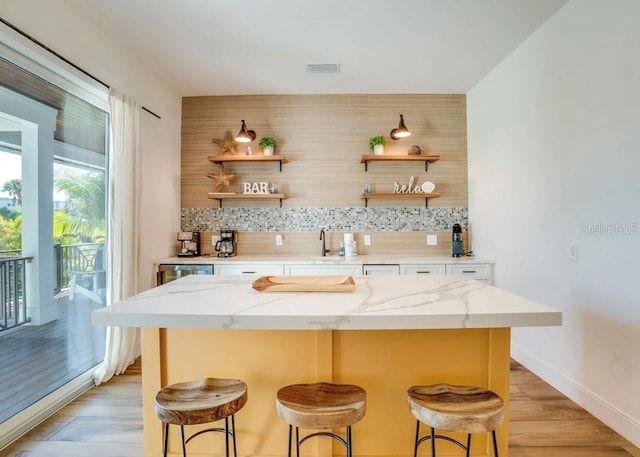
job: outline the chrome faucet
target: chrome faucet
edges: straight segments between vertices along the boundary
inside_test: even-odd
[[[322,256],[326,256],[326,253],[331,251],[328,249],[326,249],[326,237],[324,229],[321,229],[320,234],[320,238],[319,238],[322,242],[322,249],[321,254]]]

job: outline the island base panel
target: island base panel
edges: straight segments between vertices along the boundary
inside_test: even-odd
[[[471,384],[492,389],[509,402],[510,328],[491,329],[312,331],[189,329],[147,329],[142,330],[144,437],[146,457],[161,455],[162,427],[154,412],[154,396],[159,388],[172,383],[204,377],[240,378],[248,383],[248,402],[236,416],[238,456],[286,456],[287,424],[277,417],[275,410],[275,393],[281,387],[291,383],[326,381],[358,384],[367,391],[367,413],[353,428],[354,456],[398,457],[412,455],[415,430],[415,421],[406,404],[406,390],[410,385],[444,382],[454,384]],[[189,456],[224,454],[223,437],[219,434],[206,434],[189,443]],[[323,457],[346,454],[344,447],[324,437],[306,442],[301,449],[301,455]],[[473,437],[472,456],[490,456],[490,440],[480,434]],[[179,428],[174,426],[170,433],[170,456],[181,456]],[[498,429],[500,456],[507,456],[508,407],[505,424]],[[438,455],[459,455],[460,449],[447,442],[438,443]],[[419,455],[429,455],[429,444],[424,442]]]

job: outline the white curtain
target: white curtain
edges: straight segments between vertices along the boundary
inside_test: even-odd
[[[107,293],[107,304],[115,303],[136,294],[138,290],[139,253],[140,159],[140,120],[141,106],[137,103],[118,91],[110,89],[111,144],[109,161],[108,232],[108,270],[110,277]],[[140,354],[139,329],[124,327],[107,327],[105,359],[94,371],[93,378],[96,385],[109,380],[112,376],[124,373]]]

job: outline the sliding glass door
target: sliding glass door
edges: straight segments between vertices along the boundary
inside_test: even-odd
[[[108,141],[108,113],[80,97],[22,69],[14,63],[0,57],[0,180],[0,431],[3,424],[100,363],[104,356],[105,330],[91,325],[91,312],[105,305],[105,291],[107,282],[106,261],[106,178]]]

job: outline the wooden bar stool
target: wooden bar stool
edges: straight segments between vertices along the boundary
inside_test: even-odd
[[[490,390],[472,386],[457,386],[445,384],[434,384],[436,385],[410,387],[407,392],[407,401],[412,414],[417,420],[414,454],[417,457],[418,447],[424,440],[431,440],[431,456],[435,457],[435,442],[436,438],[449,441],[457,445],[466,451],[466,457],[470,455],[471,433],[492,433],[494,456],[498,457],[497,439],[495,429],[500,426],[504,418],[504,403],[501,397]],[[466,446],[453,438],[443,435],[436,435],[435,429],[468,434]],[[421,421],[432,428],[430,434],[420,438],[420,425]]]
[[[169,424],[180,425],[181,429],[183,456],[186,457],[186,444],[195,437],[206,432],[221,432],[225,434],[225,456],[229,457],[229,437],[233,439],[234,456],[237,455],[236,444],[235,421],[234,416],[247,402],[247,385],[240,380],[230,379],[205,378],[200,380],[177,383],[165,387],[156,394],[155,401],[156,416],[165,424],[163,450],[163,457],[167,456]],[[224,428],[211,428],[200,431],[192,435],[185,441],[184,426],[215,422],[223,419],[225,420]],[[231,417],[231,431],[229,431],[229,417]]]
[[[340,442],[346,447],[348,457],[352,457],[352,445],[351,426],[363,418],[366,410],[366,391],[360,387],[355,385],[336,384],[321,382],[322,383],[300,384],[290,385],[282,388],[277,392],[276,401],[276,407],[279,417],[289,424],[288,447],[288,457],[291,457],[292,430],[295,425],[296,443],[296,456],[299,457],[299,447],[307,439],[318,436],[327,436]],[[300,440],[298,428],[327,430],[346,427],[346,439],[337,434],[328,431],[311,433]]]

